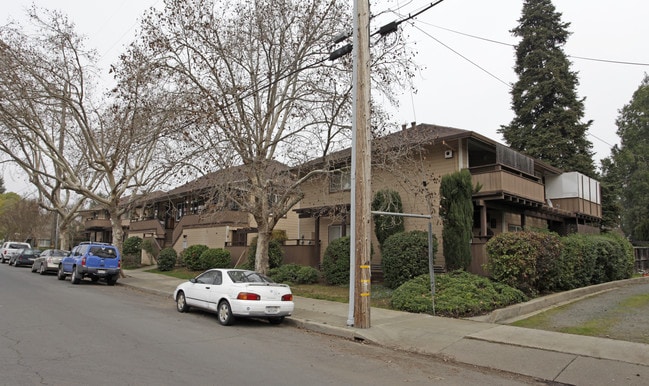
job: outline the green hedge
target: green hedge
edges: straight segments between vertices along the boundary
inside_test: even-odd
[[[200,244],[196,244],[188,247],[181,252],[180,258],[184,265],[186,267],[190,270],[197,271],[202,269],[202,265],[200,261],[201,254],[210,248],[206,245]]]
[[[484,314],[499,308],[526,301],[527,297],[522,291],[488,279],[462,271],[454,271],[449,273],[436,276],[435,291],[435,314],[453,317],[466,317]],[[408,281],[397,288],[392,294],[392,307],[405,311],[419,313],[433,313],[430,280],[430,276],[425,274]]]
[[[391,236],[386,239],[382,247],[382,260],[381,264],[384,278],[384,284],[389,288],[396,288],[410,279],[429,272],[428,241],[428,232],[414,231],[399,233]],[[436,252],[437,248],[437,240],[433,234],[433,256]]]
[[[332,241],[326,249],[323,257],[322,266],[323,277],[328,284],[335,285],[344,285],[349,284],[350,276],[350,236],[345,236]]]
[[[231,255],[230,251],[220,248],[211,248],[206,250],[200,255],[199,259],[200,269],[205,270],[213,268],[229,268],[231,265]]]
[[[320,273],[317,269],[307,266],[302,266],[295,264],[287,264],[279,267],[271,269],[269,273],[270,278],[279,283],[304,284],[313,284],[318,282]]]
[[[629,278],[633,275],[634,261],[632,245],[623,237],[610,234],[600,235],[583,235],[575,234],[560,238],[555,234],[547,232],[525,232],[499,234],[494,237],[486,244],[489,261],[485,268],[495,280],[519,289],[529,295],[562,291],[605,282]]]
[[[169,247],[161,250],[158,256],[158,269],[161,271],[169,271],[173,270],[176,264],[177,260],[177,252],[173,248]]]

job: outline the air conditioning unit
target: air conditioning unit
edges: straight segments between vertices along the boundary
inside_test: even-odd
[[[447,159],[449,159],[453,157],[453,150],[445,150],[444,157]]]

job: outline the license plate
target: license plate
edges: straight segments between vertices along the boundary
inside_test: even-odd
[[[267,306],[266,309],[266,314],[277,314],[279,311],[279,306]]]
[[[104,270],[98,270],[97,273],[100,274],[104,274],[107,272]]]

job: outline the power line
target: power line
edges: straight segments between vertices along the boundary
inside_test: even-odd
[[[485,41],[496,44],[503,45],[515,48],[517,46],[514,44],[508,43],[475,35],[466,33],[448,28],[435,25],[419,20],[417,22],[436,28],[440,29],[460,35],[476,39]],[[649,63],[627,61],[606,59],[572,55],[566,55],[567,57],[576,59],[592,61],[608,63],[626,65],[645,66],[649,66]]]

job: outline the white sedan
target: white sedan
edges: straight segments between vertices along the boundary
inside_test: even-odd
[[[174,292],[174,298],[179,312],[187,312],[192,306],[217,313],[219,323],[223,325],[231,325],[236,317],[264,318],[274,325],[282,322],[286,316],[290,316],[294,310],[293,295],[288,285],[276,283],[270,279],[254,271],[235,269],[209,269],[198,276],[178,285]]]

